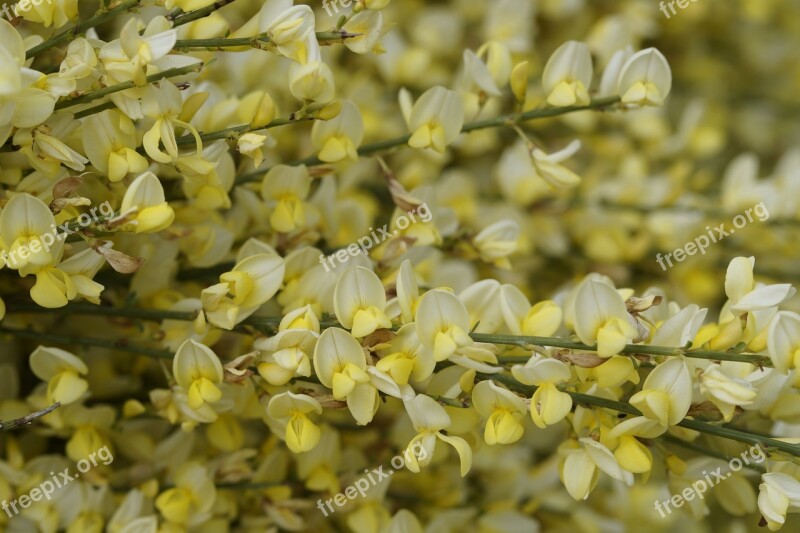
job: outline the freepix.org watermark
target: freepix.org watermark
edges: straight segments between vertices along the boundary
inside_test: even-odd
[[[71,476],[69,467],[58,473],[50,472],[51,479],[45,480],[37,487],[30,490],[28,494],[22,495],[10,502],[4,500],[0,505],[7,515],[12,518],[29,507],[34,502],[38,502],[45,498],[49,502],[57,489],[61,489],[93,468],[98,466],[98,460],[104,465],[112,464],[114,458],[108,447],[104,446],[76,463],[77,472]]]
[[[663,502],[658,500],[654,502],[655,508],[664,519],[672,510],[670,504],[676,508],[682,507],[685,502],[693,500],[697,495],[698,499],[704,499],[704,493],[717,484],[731,477],[734,472],[738,472],[744,465],[750,465],[750,460],[748,455],[752,458],[754,463],[759,464],[766,460],[766,455],[758,443],[756,445],[744,451],[741,455],[730,460],[728,464],[730,471],[724,474],[721,466],[710,472],[703,471],[704,479],[700,479],[693,482],[690,487],[686,487],[680,494],[675,494]]]
[[[333,506],[332,503],[338,507],[342,507],[350,500],[354,499],[358,496],[365,497],[369,489],[393,475],[394,471],[403,469],[408,459],[407,454],[412,454],[418,460],[427,460],[427,452],[421,442],[417,441],[408,449],[402,454],[393,457],[390,463],[392,468],[384,473],[384,466],[372,470],[366,469],[364,471],[367,475],[359,478],[353,483],[345,488],[343,492],[338,493],[333,497],[324,501],[322,499],[318,499],[317,506],[322,513],[326,517],[336,511]]]
[[[339,9],[338,5],[340,5],[344,8],[349,7],[353,2],[353,0],[323,0],[322,5],[328,15],[328,16],[332,16],[334,11],[337,15],[339,13]]]
[[[24,261],[29,257],[31,253],[37,253],[44,249],[49,252],[50,246],[65,239],[76,231],[69,227],[71,221],[68,221],[63,224],[58,226],[51,224],[51,231],[30,240],[28,245],[23,245],[15,248],[9,252],[5,251],[0,252],[0,257],[8,268],[18,268],[20,261]],[[78,226],[85,227],[99,220],[98,213],[107,218],[115,213],[109,202],[107,201],[90,209],[89,213],[83,213],[78,218]]]
[[[761,223],[765,221],[771,217],[768,210],[763,201],[753,207],[749,208],[742,214],[736,215],[732,221],[733,228],[726,229],[726,222],[712,228],[706,225],[707,235],[703,234],[699,236],[692,241],[687,242],[684,246],[677,249],[664,255],[659,252],[656,256],[656,260],[661,267],[663,271],[673,267],[672,259],[678,262],[682,262],[689,256],[695,255],[698,251],[704,256],[707,248],[712,245],[735,233],[736,229],[740,229],[744,227],[749,223],[754,221],[753,212]]]
[[[692,4],[697,2],[699,0],[672,0],[670,1],[661,1],[659,5],[659,9],[664,15],[668,19],[670,19],[672,15],[676,15],[678,11],[674,8],[676,4],[682,10],[686,9]],[[671,12],[670,15],[667,9],[668,7]]]
[[[355,256],[363,252],[365,257],[371,248],[398,234],[400,230],[404,230],[409,227],[412,223],[418,223],[416,215],[419,215],[421,222],[429,222],[432,218],[432,213],[425,202],[414,209],[406,212],[406,214],[398,217],[394,223],[397,229],[390,233],[388,224],[376,230],[381,234],[379,236],[371,226],[369,229],[370,234],[358,239],[357,243],[353,243],[328,256],[320,255],[318,259],[328,273],[337,266],[336,261],[343,263],[347,261],[349,256]]]
[[[11,6],[7,3],[4,2],[0,10],[9,21],[11,21],[19,16],[19,12],[29,10],[31,6],[39,6],[43,4],[52,4],[54,0],[22,0]]]

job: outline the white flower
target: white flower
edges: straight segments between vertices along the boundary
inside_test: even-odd
[[[574,140],[564,148],[554,153],[548,154],[537,148],[531,151],[533,165],[540,177],[553,187],[559,189],[569,188],[577,186],[580,182],[580,177],[576,174],[561,164],[578,152],[581,146],[580,141]]]
[[[391,328],[391,322],[385,314],[386,300],[385,290],[380,280],[375,273],[365,268],[357,266],[348,268],[342,275],[336,285],[334,293],[334,306],[337,319],[346,328],[350,329],[353,336],[358,338],[365,337],[379,328]]]
[[[313,12],[309,5],[301,5],[293,6],[292,0],[267,0],[263,5],[259,13],[258,20],[259,33],[266,33],[270,39],[270,42],[276,46],[279,53],[301,64],[305,64],[309,59],[309,47],[317,43],[314,33],[315,17]],[[313,39],[313,44],[308,43]]]
[[[484,438],[487,444],[491,445],[498,444],[510,444],[519,440],[524,433],[522,422],[527,410],[524,401],[520,397],[508,390],[500,387],[490,380],[477,383],[472,392],[472,403],[478,413],[487,420],[484,433]]]
[[[782,527],[788,512],[800,512],[800,482],[788,474],[777,472],[771,472],[762,475],[762,482],[759,486],[758,509],[767,522],[769,530],[776,531]]]
[[[736,406],[746,406],[752,404],[758,393],[749,381],[733,376],[726,375],[722,366],[716,363],[711,363],[699,377],[700,391],[715,405],[719,408],[726,422],[732,419]]]
[[[659,326],[654,335],[651,344],[660,346],[683,347],[689,342],[693,340],[702,325],[708,311],[708,309],[701,309],[695,304],[691,304],[686,307],[666,320]]]
[[[418,395],[414,398],[403,402],[417,434],[409,443],[404,454],[406,465],[411,472],[418,473],[420,468],[429,464],[434,454],[437,440],[442,440],[456,449],[460,459],[460,472],[462,477],[468,473],[472,464],[472,450],[465,440],[459,437],[444,435],[441,431],[447,429],[451,424],[451,419],[442,406],[428,396]]]
[[[483,229],[473,238],[472,242],[478,251],[482,260],[487,262],[492,263],[501,268],[510,268],[508,256],[517,250],[519,238],[520,230],[519,224],[515,221],[510,219],[505,219],[491,224]]]
[[[670,426],[678,424],[687,415],[692,399],[692,379],[685,361],[678,357],[672,357],[663,363],[659,364],[646,378],[641,391],[633,395],[630,399],[630,404],[640,410],[647,418],[658,421],[661,426]]]
[[[593,72],[592,61],[589,48],[585,43],[574,41],[568,41],[559,47],[548,60],[543,72],[542,81],[548,104],[557,107],[588,105],[590,101],[588,90],[592,80]]]
[[[777,306],[794,295],[796,291],[790,284],[779,284],[767,285],[754,283],[753,269],[755,261],[755,257],[736,257],[730,263],[726,272],[725,285],[725,291],[731,303],[730,311],[738,316],[746,312],[761,310]]]
[[[319,152],[319,160],[326,162],[337,162],[345,159],[358,160],[357,150],[363,139],[364,133],[364,126],[362,117],[356,105],[351,100],[344,100],[341,111],[337,117],[326,121],[316,121],[313,126],[311,139],[314,146]]]
[[[462,302],[452,293],[441,290],[431,290],[423,295],[419,301],[415,319],[416,327],[419,338],[423,345],[432,350],[436,361],[442,361],[447,359],[464,347],[472,345],[473,341],[469,336],[469,316],[466,308]]]
[[[797,313],[786,311],[779,311],[770,324],[768,332],[768,354],[776,370],[785,374],[791,369],[800,366],[800,317]]]
[[[428,90],[414,103],[407,118],[409,129],[412,134],[408,142],[409,146],[416,148],[431,148],[440,153],[444,153],[446,146],[452,143],[459,135],[464,121],[464,110],[459,94],[438,85]]]
[[[268,403],[267,410],[268,416],[279,423],[284,429],[283,437],[291,451],[295,453],[307,452],[315,448],[320,441],[321,433],[320,428],[308,418],[308,413],[322,414],[322,407],[316,399],[304,394],[296,394],[287,391],[273,396]]]
[[[576,333],[582,342],[588,345],[597,344],[598,355],[602,357],[609,357],[619,354],[622,350],[637,334],[637,330],[621,296],[610,284],[594,279],[586,279],[579,287],[576,293],[574,304],[575,320],[574,327]]]
[[[618,86],[618,92],[621,96],[623,103],[656,106],[661,106],[671,91],[672,79],[671,69],[665,57],[655,47],[639,51],[629,58],[621,69]]]
[[[577,449],[569,450],[560,467],[560,476],[570,496],[579,501],[587,499],[597,481],[599,470],[604,472],[616,480],[625,482],[629,486],[633,484],[633,474],[623,469],[618,462],[611,451],[604,445],[589,438],[581,438],[579,442],[583,445]]]
[[[188,404],[193,409],[198,409],[208,402],[212,404],[222,399],[222,392],[219,387],[224,377],[221,362],[214,352],[206,346],[191,339],[187,339],[178,349],[173,362],[173,374],[179,386],[188,392]]]

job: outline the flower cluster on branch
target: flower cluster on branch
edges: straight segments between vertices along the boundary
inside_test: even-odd
[[[295,531],[405,532],[578,530],[593,520],[617,531],[633,525],[664,532],[710,516],[732,529],[797,527],[789,513],[800,511],[800,300],[792,283],[791,237],[800,219],[797,128],[785,115],[800,76],[789,52],[759,43],[771,31],[757,25],[773,20],[788,51],[797,44],[789,22],[798,9],[741,0],[742,12],[723,6],[718,15],[756,42],[742,68],[755,77],[786,79],[753,96],[720,58],[698,58],[698,49],[719,45],[719,27],[702,27],[703,3],[668,22],[645,0],[600,7],[589,2],[365,0],[296,3],[292,0],[52,0],[21,4],[10,21],[0,19],[0,500],[0,531],[141,533]],[[749,449],[761,450],[763,463],[745,465],[696,500],[686,495],[693,482]],[[95,455],[101,449],[110,457],[44,496],[37,486]],[[681,513],[660,513],[661,501],[680,501]],[[773,174],[760,180],[759,157],[772,163]],[[741,39],[725,36],[725,44],[735,53]],[[732,218],[735,228],[713,237]]]

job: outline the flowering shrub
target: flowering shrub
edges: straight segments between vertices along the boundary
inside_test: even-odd
[[[798,529],[789,513],[800,511],[800,300],[792,284],[798,257],[792,240],[800,219],[800,136],[791,112],[798,86],[798,5],[769,1],[700,2],[671,21],[654,2],[343,0],[293,5],[292,0],[54,0],[20,4],[0,28],[0,403],[0,531],[151,533],[301,531],[398,532],[584,530],[705,530],[720,522],[726,530]],[[762,461],[739,461],[747,449],[760,449]],[[78,471],[100,450],[110,458]],[[56,472],[76,473],[51,491]],[[760,158],[772,173],[761,180]]]

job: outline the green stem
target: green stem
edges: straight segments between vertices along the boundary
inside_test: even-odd
[[[251,47],[258,48],[271,44],[271,38],[265,33],[252,37],[229,38],[185,39],[176,41],[173,49],[183,51],[220,50],[227,48]],[[319,44],[323,46],[342,42],[358,35],[342,31],[334,31],[330,32],[317,32],[316,35]]]
[[[290,117],[275,120],[264,126],[240,125],[217,131],[199,134],[203,142],[225,139],[237,139],[240,134],[278,127],[286,125],[314,120],[313,117],[294,118]],[[177,146],[194,145],[195,141],[194,136],[188,135],[180,137],[176,140]]]
[[[85,33],[86,31],[114,18],[127,11],[135,8],[139,5],[141,0],[127,0],[118,6],[108,11],[102,10],[97,14],[90,18],[77,24],[68,30],[62,32],[32,48],[26,52],[26,58],[30,59],[45,51],[64,43],[72,40],[76,37]]]
[[[179,312],[155,309],[103,307],[89,304],[73,303],[63,308],[55,309],[47,309],[31,304],[16,305],[7,303],[8,313],[24,313],[28,312],[80,314],[98,316],[121,317],[157,321],[168,319],[184,321],[192,321],[197,317],[197,312]],[[719,351],[703,350],[694,351],[686,349],[660,346],[629,344],[623,349],[622,354],[641,354],[653,356],[683,356],[692,358],[744,362],[760,366],[771,366],[771,359],[755,354],[743,354]],[[477,342],[516,346],[527,349],[533,346],[562,348],[581,351],[594,352],[596,348],[582,343],[559,337],[518,336],[512,335],[470,333],[471,338]],[[251,317],[243,321],[241,325],[277,327],[281,321],[281,317]],[[524,364],[530,357],[505,356],[501,362]],[[322,328],[342,327],[334,318],[320,321]]]
[[[620,353],[632,355],[640,354],[654,356],[683,356],[691,358],[741,362],[749,363],[759,366],[772,367],[772,362],[768,357],[752,354],[744,354],[729,352],[705,350],[690,350],[682,348],[633,344],[627,344]],[[496,344],[512,345],[526,348],[530,346],[543,346],[593,352],[597,348],[583,343],[561,338],[530,336],[525,336],[486,334],[472,333],[472,337],[475,341]]]
[[[59,101],[55,106],[55,110],[60,110],[88,103],[111,94],[138,87],[133,81],[128,81],[122,83],[113,85],[97,90],[89,92],[74,98]],[[151,75],[146,78],[146,83],[149,84],[164,79],[176,77],[199,71],[203,68],[203,63],[197,63],[195,64],[178,68],[168,69],[156,74]]]
[[[220,490],[261,490],[278,486],[282,486],[289,485],[289,483],[277,482],[239,482],[237,483],[224,483],[216,484],[216,488]]]
[[[60,402],[56,402],[56,403],[43,409],[14,420],[6,421],[0,421],[0,430],[6,430],[17,429],[29,425],[34,421],[52,412],[62,405]]]
[[[208,6],[192,11],[175,15],[169,15],[167,18],[173,21],[173,27],[178,27],[205,17],[227,5],[232,3],[236,0],[217,0],[216,2]]]
[[[721,452],[699,445],[695,443],[682,440],[672,435],[667,434],[661,437],[661,438],[670,443],[698,453],[705,456],[715,457],[729,463],[735,457],[731,457]],[[762,473],[766,471],[765,467],[757,463],[751,464],[743,464],[743,466]]]
[[[89,108],[83,110],[74,114],[74,119],[81,119],[101,112],[107,110],[112,109],[116,109],[116,104],[112,101],[108,101],[99,105]]]
[[[86,337],[77,337],[37,331],[11,328],[0,326],[0,334],[5,334],[21,338],[27,338],[39,342],[49,342],[67,345],[77,345],[91,347],[105,348],[116,351],[146,356],[154,358],[171,360],[174,355],[171,351],[165,350],[154,349],[133,345],[128,343],[127,339],[112,340]]]
[[[705,422],[686,418],[677,424],[678,426],[711,435],[752,445],[759,445],[763,448],[770,448],[782,451],[796,457],[800,457],[800,445],[796,445],[734,429]],[[618,412],[636,416],[642,416],[641,412],[631,405],[626,403],[576,392],[564,391],[571,396],[575,403],[610,409]],[[523,385],[510,376],[498,374],[477,374],[477,379],[482,380],[490,379],[504,384],[511,390],[531,397],[538,387]]]
[[[597,99],[584,106],[576,106],[553,108],[536,109],[521,113],[514,113],[477,121],[466,124],[462,127],[461,133],[513,124],[517,124],[537,119],[550,118],[576,112],[595,109],[601,109],[609,107],[620,102],[620,98],[615,96]],[[356,151],[360,156],[369,155],[407,144],[412,134],[407,134],[402,136],[364,145]],[[270,168],[266,168],[237,176],[235,183],[239,184],[260,180]],[[286,163],[285,164],[291,166],[305,165],[310,166],[323,164],[315,155],[307,158]]]
[[[737,212],[727,212],[721,209],[698,206],[676,205],[650,206],[627,205],[617,204],[610,202],[601,202],[596,206],[610,211],[635,212],[645,214],[651,214],[655,212],[696,213],[701,213],[710,218],[722,220],[732,218],[741,213]],[[768,217],[762,220],[758,218],[752,220],[748,220],[748,223],[761,222],[771,225],[781,226],[800,227],[800,220],[792,219],[772,219]],[[580,202],[574,202],[569,205],[567,209],[580,208],[590,208],[593,206]]]
[[[104,348],[162,359],[173,359],[172,351],[153,349],[132,345],[125,339],[115,341],[104,339],[76,337],[50,333],[16,329],[0,326],[0,333],[33,340]],[[752,434],[736,429],[729,428],[687,418],[681,421],[678,426],[707,434],[745,443],[778,450],[800,458],[800,445],[789,444],[772,438]],[[570,395],[575,403],[605,408],[634,416],[642,416],[641,412],[629,404],[613,400],[571,391],[565,391]],[[168,318],[179,320],[194,320],[195,313],[186,313],[151,310],[113,309],[111,313],[97,313],[109,316],[125,316],[152,320]],[[538,387],[522,385],[512,377],[500,374],[477,374],[477,379],[482,380],[490,379],[504,384],[511,390],[531,397]],[[74,304],[56,311],[69,312],[76,314],[88,314],[88,307],[83,304]],[[266,322],[274,325],[278,319],[269,318],[255,321],[262,324]],[[22,308],[9,306],[9,312],[18,311]]]

